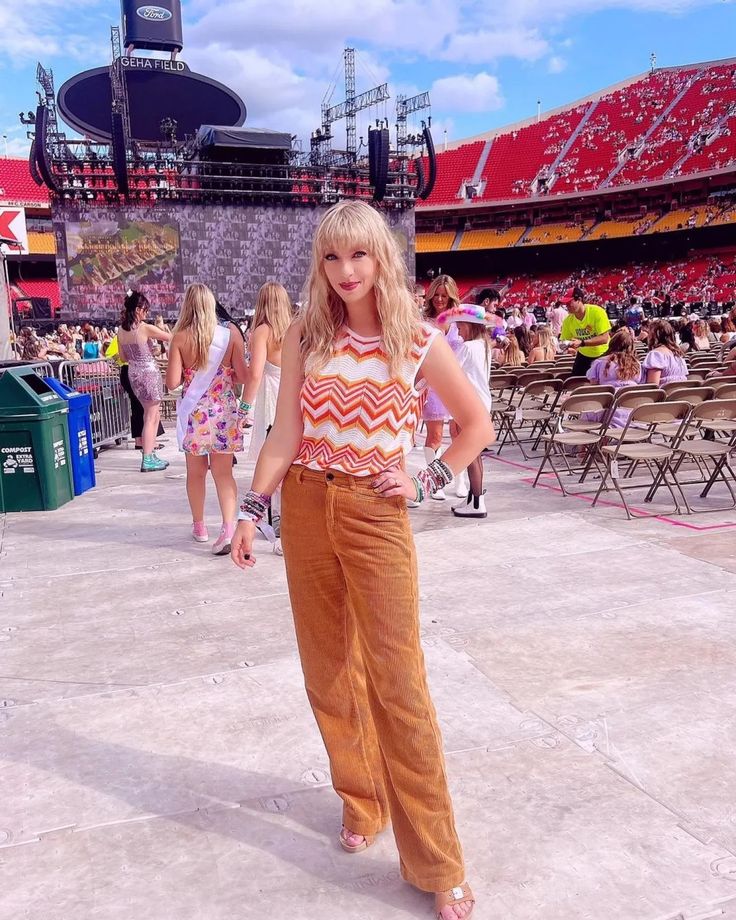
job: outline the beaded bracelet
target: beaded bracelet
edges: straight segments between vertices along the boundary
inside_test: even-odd
[[[257,524],[266,516],[271,503],[271,496],[250,490],[244,497],[240,505],[238,516],[238,520],[243,521],[250,521]]]
[[[416,490],[416,497],[415,499],[416,503],[420,503],[424,501],[425,497],[426,497],[424,489],[420,480],[418,477],[412,477],[411,481],[414,485]]]
[[[244,414],[249,413],[253,409],[253,405],[249,403],[244,401],[240,401],[239,406],[240,411]]]
[[[418,481],[426,495],[432,495],[450,483],[453,478],[452,470],[440,459],[436,459],[424,470],[420,471],[415,478]],[[418,498],[417,501],[423,501]]]

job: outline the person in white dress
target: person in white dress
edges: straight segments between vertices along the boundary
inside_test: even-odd
[[[489,414],[492,404],[490,392],[491,352],[487,329],[495,320],[483,307],[470,304],[460,304],[441,314],[437,321],[445,326],[455,324],[462,343],[455,350],[456,358]],[[487,517],[483,485],[483,459],[481,453],[468,467],[469,490],[464,501],[452,507],[452,513],[458,517],[481,518]],[[497,439],[494,431],[487,447]],[[460,432],[460,427],[455,423],[455,438]]]
[[[293,307],[286,289],[276,282],[267,282],[259,289],[249,344],[250,348],[249,376],[243,390],[241,409],[243,419],[253,412],[253,425],[248,459],[256,461],[275,419],[281,372],[281,357],[283,341],[293,317]],[[272,516],[268,525],[264,524],[262,530],[274,545],[274,550],[280,554],[279,531],[279,498],[277,493],[272,504]]]

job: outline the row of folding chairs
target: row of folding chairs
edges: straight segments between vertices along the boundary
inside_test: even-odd
[[[713,387],[683,387],[669,390],[641,387],[622,388],[617,391],[603,387],[581,388],[560,403],[541,438],[545,443],[545,452],[533,484],[537,486],[544,471],[548,468],[554,473],[563,495],[573,493],[563,477],[576,477],[580,485],[594,468],[599,477],[599,484],[592,502],[594,507],[605,492],[616,491],[629,519],[633,518],[624,492],[645,488],[644,502],[652,502],[659,489],[666,488],[673,499],[675,513],[681,513],[680,501],[688,512],[729,510],[736,506],[736,474],[729,458],[736,447],[736,386],[735,382]],[[725,507],[693,507],[685,491],[685,486],[698,485],[701,498],[706,498],[717,482],[723,482],[730,493],[731,504]],[[641,469],[648,474],[644,484],[633,478]],[[577,494],[592,490],[576,489]]]
[[[569,377],[565,379],[522,373],[499,375],[492,379],[492,415],[497,432],[497,443],[496,452],[499,456],[507,446],[516,446],[528,461],[527,445],[533,452],[538,449],[543,435],[547,432],[561,402],[572,394],[584,388],[589,391],[613,391],[612,387],[596,387],[584,377]],[[668,395],[684,389],[702,391],[699,396],[694,392],[691,397],[693,402],[700,402],[707,398],[729,398],[736,393],[736,376],[732,378],[717,378],[711,381],[709,386],[699,378],[683,383],[666,384],[663,391]],[[653,384],[619,388],[617,398],[634,399],[637,392],[649,392],[657,389]],[[625,408],[635,405],[630,402]]]

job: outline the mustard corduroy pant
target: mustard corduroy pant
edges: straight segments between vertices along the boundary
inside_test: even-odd
[[[448,790],[440,732],[428,690],[419,628],[416,554],[404,499],[378,497],[371,488],[371,477],[355,477],[336,471],[319,472],[293,465],[284,480],[282,496],[282,542],[298,644],[308,697],[328,752],[334,788],[343,801],[343,824],[353,833],[373,836],[391,820],[400,857],[402,877],[419,889],[434,892],[460,885],[466,878]]]

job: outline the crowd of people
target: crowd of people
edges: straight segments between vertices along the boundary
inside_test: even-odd
[[[509,307],[544,306],[559,293],[579,282],[596,291],[600,304],[627,304],[633,296],[641,302],[652,304],[659,314],[666,317],[691,313],[690,304],[703,304],[733,302],[736,289],[736,252],[699,256],[665,262],[630,263],[611,267],[588,267],[569,272],[538,273],[528,276],[522,275],[501,280],[497,284],[504,289],[506,302]]]

